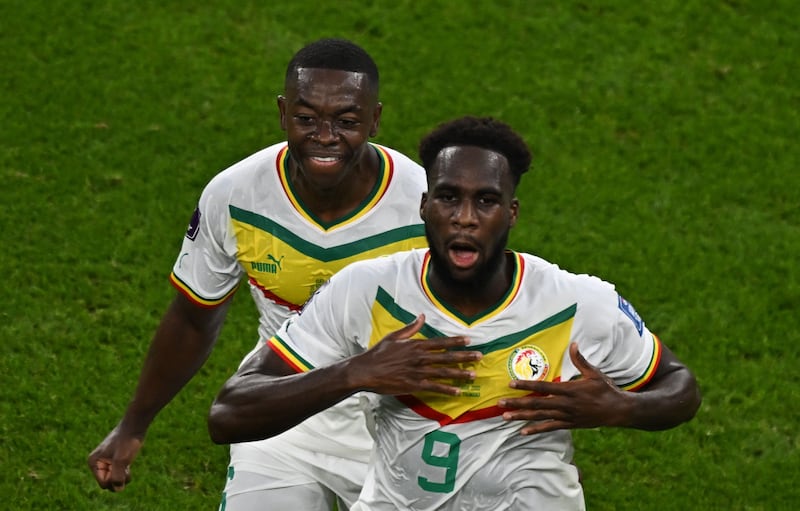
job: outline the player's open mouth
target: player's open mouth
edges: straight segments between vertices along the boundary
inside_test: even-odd
[[[459,243],[453,243],[448,248],[449,258],[456,267],[465,269],[471,267],[477,262],[479,255],[478,249],[470,245]]]

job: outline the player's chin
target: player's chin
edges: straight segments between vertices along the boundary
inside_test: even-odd
[[[454,283],[462,285],[468,285],[473,284],[480,279],[480,265],[476,263],[468,265],[453,264],[452,261],[449,265],[449,273],[451,278]]]

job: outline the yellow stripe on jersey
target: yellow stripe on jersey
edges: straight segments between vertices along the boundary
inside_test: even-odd
[[[217,306],[224,302],[235,293],[238,288],[238,284],[220,298],[214,299],[205,298],[197,294],[185,283],[181,280],[172,271],[169,277],[171,283],[178,291],[195,304],[205,308],[212,308]]]
[[[327,222],[320,219],[307,208],[296,194],[292,186],[288,164],[289,160],[288,146],[280,151],[277,159],[279,179],[287,197],[299,214],[323,230],[328,231],[342,227],[357,220],[366,214],[385,194],[394,173],[394,163],[390,156],[385,150],[378,146],[370,144],[379,156],[379,171],[375,185],[368,195],[356,208],[353,212],[332,222]]]
[[[234,234],[237,240],[237,258],[249,277],[250,283],[257,287],[271,300],[290,306],[301,307],[323,283],[349,263],[365,259],[426,246],[423,225],[419,224],[394,229],[350,243],[325,248],[303,239],[289,229],[272,220],[254,213],[230,206]]]
[[[482,419],[502,414],[503,410],[497,407],[497,402],[500,398],[525,396],[530,392],[511,389],[508,385],[517,369],[513,366],[521,351],[532,350],[538,354],[543,365],[537,369],[537,378],[546,381],[559,381],[561,376],[562,358],[568,346],[576,307],[575,305],[525,329],[479,345],[471,345],[460,349],[481,351],[484,355],[480,362],[460,366],[476,372],[476,379],[471,382],[450,382],[461,388],[461,396],[449,396],[428,392],[415,393],[411,396],[401,396],[397,398],[421,415],[438,421],[442,424]],[[369,345],[373,346],[389,333],[397,330],[414,319],[415,315],[402,309],[386,291],[380,288],[372,309],[372,331]],[[426,324],[416,337],[422,339],[444,335]]]
[[[635,391],[646,385],[651,380],[659,365],[662,353],[662,345],[660,340],[655,334],[651,334],[653,343],[654,343],[652,356],[647,368],[642,376],[631,382],[620,386],[623,390],[630,391]]]

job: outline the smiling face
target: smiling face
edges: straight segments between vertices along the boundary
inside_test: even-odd
[[[502,288],[505,281],[505,262],[504,253],[510,228],[515,224],[518,213],[518,202],[514,195],[514,184],[506,157],[494,151],[473,146],[450,146],[440,151],[428,173],[428,190],[421,201],[421,212],[430,249],[432,265],[431,274],[432,282],[440,284],[439,292],[454,286],[463,290],[479,290],[491,282]]]
[[[286,132],[291,160],[305,185],[320,192],[329,192],[339,186],[344,186],[346,178],[369,160],[369,138],[377,134],[382,107],[366,74],[339,70],[311,68],[300,68],[286,80],[285,96],[279,96],[278,104],[282,129]]]

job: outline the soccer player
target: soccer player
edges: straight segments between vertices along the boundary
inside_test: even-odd
[[[361,390],[379,394],[371,422],[376,442],[365,486],[353,510],[474,510],[584,509],[582,486],[572,459],[571,428],[615,426],[653,430],[673,427],[693,417],[701,401],[694,376],[647,327],[631,305],[608,283],[592,276],[572,274],[536,256],[506,249],[507,238],[519,215],[515,188],[532,160],[526,144],[510,127],[494,119],[467,117],[443,124],[420,142],[420,158],[427,172],[427,190],[419,206],[429,246],[354,264],[340,271],[223,386],[209,413],[209,429],[215,442],[238,442],[271,436]]]
[[[425,187],[424,169],[404,155],[368,140],[377,134],[383,105],[378,100],[380,74],[372,58],[359,46],[341,39],[323,39],[300,49],[287,66],[284,94],[277,98],[281,126],[288,140],[263,149],[215,176],[203,191],[170,276],[178,292],[154,336],[134,394],[120,422],[89,456],[88,463],[101,487],[114,491],[122,490],[130,480],[129,469],[155,416],[199,370],[215,344],[233,295],[244,278],[261,315],[258,330],[261,345],[335,273],[349,262],[426,245],[417,205]],[[356,395],[285,434],[263,442],[233,446],[222,507],[228,511],[274,509],[330,510],[338,495],[341,509],[352,504],[360,491],[372,445]]]

